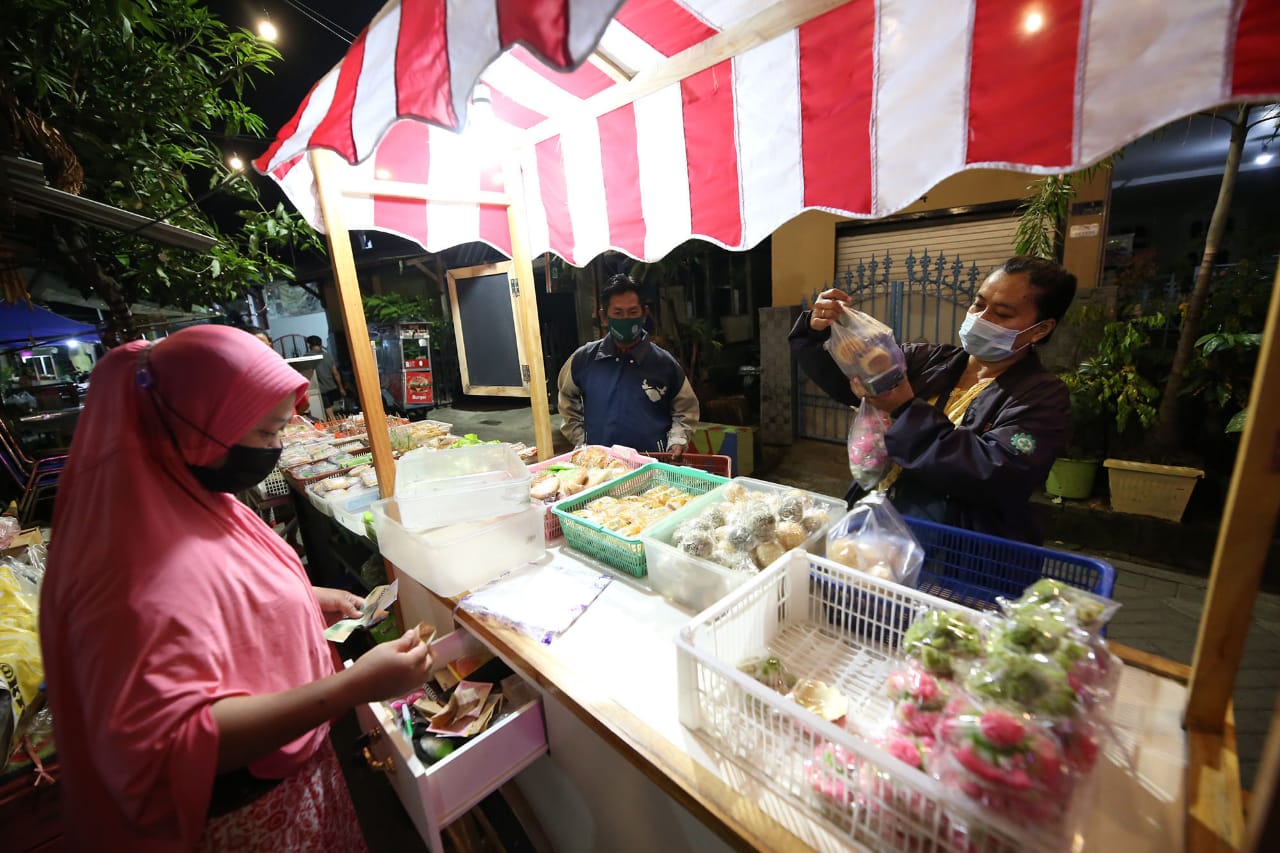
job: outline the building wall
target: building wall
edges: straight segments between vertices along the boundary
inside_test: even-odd
[[[799,304],[802,297],[828,286],[835,274],[835,234],[837,224],[853,220],[820,211],[806,211],[774,232],[772,239],[772,305],[778,306]],[[943,181],[900,213],[905,215],[1006,202],[1015,202],[1025,198],[1036,176],[1018,172],[980,169],[961,173]],[[1069,216],[1068,226],[1097,224],[1097,235],[1068,238],[1065,244],[1064,263],[1077,277],[1082,288],[1091,288],[1097,285],[1102,249],[1106,233],[1105,213],[1109,192],[1109,172],[1102,172],[1080,187],[1075,204],[1103,201],[1101,212]]]

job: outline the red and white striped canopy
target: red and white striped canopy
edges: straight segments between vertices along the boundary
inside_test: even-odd
[[[629,0],[620,6],[615,0],[392,0],[311,93],[256,166],[277,180],[309,223],[323,230],[307,149],[328,147],[346,158],[347,179],[410,182],[451,197],[504,188],[495,153],[517,145],[533,253],[550,250],[579,266],[609,248],[651,261],[694,236],[734,249],[748,249],[806,208],[856,217],[880,217],[902,209],[946,177],[976,166],[1054,173],[1082,168],[1168,121],[1229,102],[1280,100],[1280,0]],[[510,255],[511,243],[504,209],[373,196],[343,200],[348,229],[395,232],[433,251],[480,239]],[[495,126],[457,134],[477,79],[491,92]]]

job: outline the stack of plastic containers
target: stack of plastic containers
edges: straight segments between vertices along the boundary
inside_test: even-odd
[[[482,445],[442,451],[418,450],[405,454],[397,463],[395,497],[374,503],[372,509],[379,550],[389,562],[440,596],[454,597],[544,554],[543,507],[531,505],[529,492],[530,472],[513,450],[505,445]]]

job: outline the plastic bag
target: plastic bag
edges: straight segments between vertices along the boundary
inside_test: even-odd
[[[875,487],[890,469],[891,465],[884,438],[890,423],[888,415],[873,406],[868,400],[864,399],[850,424],[847,443],[850,470],[854,480],[861,488],[868,491]]]
[[[11,754],[37,708],[37,698],[44,673],[37,628],[37,593],[32,583],[16,575],[10,561],[0,565],[0,748],[4,748],[3,757]]]
[[[824,346],[847,377],[859,379],[871,395],[886,393],[906,377],[905,357],[893,336],[892,330],[874,317],[846,306],[837,321],[831,327],[831,334]]]
[[[879,578],[913,587],[917,584],[925,552],[896,510],[882,493],[873,492],[856,503],[850,512],[833,524],[827,535],[826,555],[831,559]]]
[[[996,599],[1002,611],[1012,618],[1035,613],[1058,614],[1077,623],[1082,628],[1091,632],[1099,632],[1120,607],[1119,603],[1052,578],[1043,578],[1027,588],[1017,600],[1001,598]]]
[[[1061,742],[1047,726],[1016,713],[994,708],[949,717],[940,725],[938,748],[932,761],[933,770],[945,785],[955,788],[987,808],[1025,826],[1042,827],[1055,824],[1062,818],[1077,776],[1069,767]]]
[[[6,548],[10,547],[15,537],[20,533],[21,529],[20,525],[17,519],[10,516],[0,517],[0,549]]]
[[[962,674],[968,662],[980,658],[983,652],[983,638],[979,626],[971,619],[958,613],[940,610],[932,610],[924,613],[912,623],[903,636],[901,650],[907,657],[918,661],[926,672],[944,678],[948,678]]]

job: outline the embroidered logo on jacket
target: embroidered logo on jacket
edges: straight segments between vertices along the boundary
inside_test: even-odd
[[[659,402],[666,393],[666,387],[650,385],[647,379],[642,381],[642,389],[651,402]]]
[[[1022,454],[1027,455],[1034,453],[1036,446],[1036,441],[1029,433],[1019,433],[1012,436],[1010,440],[1012,446],[1014,450]]]

